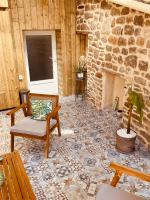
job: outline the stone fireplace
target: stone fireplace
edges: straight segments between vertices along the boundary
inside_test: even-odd
[[[132,88],[143,95],[145,103],[144,116],[142,126],[138,121],[138,117],[135,111],[133,114],[132,129],[136,131],[143,142],[145,143],[146,147],[150,149],[150,61],[150,15],[125,7],[112,3],[108,3],[104,0],[77,0],[76,3],[77,7],[76,26],[76,31],[81,34],[87,34],[88,40],[87,56],[88,62],[87,66],[88,72],[88,99],[99,109],[101,109],[111,105],[115,97],[119,95],[120,102],[119,107],[124,110],[123,124],[126,125],[127,119],[127,109],[125,105],[126,99],[125,94],[132,83]]]
[[[109,71],[105,70],[103,70],[102,75],[103,78],[102,83],[102,102],[101,107],[102,109],[110,107],[112,107],[113,104],[116,98],[118,98],[118,104],[117,109],[119,110],[123,110],[125,98],[125,79],[120,75],[116,73],[113,73]]]

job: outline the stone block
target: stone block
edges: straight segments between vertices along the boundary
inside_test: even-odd
[[[139,75],[140,74],[139,71],[134,71],[134,72],[135,75]],[[136,88],[137,86],[138,88],[138,85],[134,84]]]
[[[141,84],[141,85],[145,85],[146,84],[146,80],[144,78],[135,76],[134,79],[135,82]]]
[[[150,135],[145,131],[141,130],[140,133],[144,138],[146,138],[147,141],[150,141]]]
[[[110,9],[111,7],[111,5],[110,4],[105,1],[107,0],[103,0],[101,3],[101,8],[104,9]]]
[[[116,54],[112,54],[112,58],[114,62],[115,61],[116,63],[117,59],[117,55]]]
[[[122,28],[119,26],[116,27],[112,29],[112,33],[115,35],[121,35],[122,33]]]
[[[119,72],[124,73],[125,71],[124,67],[120,67]]]
[[[85,7],[85,11],[87,11],[91,10],[91,5],[90,4],[86,4]]]
[[[105,61],[111,61],[112,59],[112,57],[110,53],[109,54],[105,54]]]
[[[77,31],[81,30],[81,26],[79,25],[77,25],[76,29]]]
[[[119,24],[124,24],[125,22],[125,17],[121,17],[123,16],[119,17],[116,19],[116,23]]]
[[[129,23],[127,24],[132,23],[133,23],[133,16],[127,16],[126,19],[126,23]]]
[[[134,18],[134,24],[136,25],[143,26],[144,21],[144,17],[141,15],[138,16],[137,14]]]
[[[106,62],[105,65],[105,67],[110,68],[112,68],[112,63],[110,62]]]
[[[112,51],[112,46],[106,45],[106,50],[108,51]]]
[[[125,58],[125,63],[123,63],[127,66],[131,66],[129,67],[135,68],[137,65],[137,56],[133,55],[130,55]]]
[[[126,38],[120,37],[119,37],[118,41],[118,45],[121,46],[126,46],[127,45],[127,41]]]
[[[119,70],[117,69],[119,68],[115,65],[113,65],[112,69],[115,71]]]
[[[136,41],[136,44],[139,46],[143,46],[145,41],[144,42],[144,38],[140,37],[138,37]]]
[[[136,36],[139,36],[141,34],[141,30],[143,29],[140,28],[136,28],[134,32],[135,37]]]
[[[128,9],[130,8],[124,7],[123,7],[121,11],[121,15],[128,15],[130,10]]]
[[[148,73],[144,76],[149,80],[150,80],[150,73]]]
[[[111,26],[112,28],[115,27],[115,20],[114,18],[111,22]]]
[[[145,55],[147,54],[147,49],[138,49],[138,53]]]
[[[93,18],[93,13],[88,11],[89,12],[85,12],[85,19],[88,19]]]
[[[148,119],[150,119],[150,114],[147,114]]]
[[[108,39],[108,42],[111,44],[116,45],[118,41],[117,37],[110,35]]]
[[[100,65],[101,63],[101,61],[96,61],[97,65]]]
[[[94,59],[98,59],[99,53],[99,51],[98,50],[94,50]]]
[[[150,14],[145,13],[145,19],[150,18]]]
[[[125,35],[133,35],[134,31],[134,29],[133,25],[125,25],[124,32]]]
[[[136,53],[137,49],[136,47],[130,47],[129,49],[129,53]]]
[[[115,7],[112,7],[111,10],[111,14],[112,16],[116,16],[120,15],[120,9]]]
[[[130,37],[128,40],[128,45],[135,45],[135,38],[134,37]]]
[[[145,24],[146,26],[150,26],[150,20],[146,20]]]
[[[119,47],[115,47],[114,49],[113,47],[113,53],[117,53],[116,54],[120,52],[120,51]]]
[[[128,49],[126,48],[122,48],[122,54],[124,55],[128,55]]]
[[[95,34],[96,38],[99,39],[100,39],[100,31],[96,31]]]
[[[146,48],[150,48],[150,40],[148,40],[146,46]]]
[[[149,99],[145,101],[145,106],[146,104],[149,108],[150,106],[150,100]]]
[[[90,27],[93,32],[96,28],[97,26],[97,23],[96,22],[92,20],[90,23]]]
[[[82,17],[80,20],[80,24],[84,22],[84,19]]]
[[[104,34],[108,34],[106,35],[110,34],[111,30],[110,20],[109,22],[109,20],[105,20],[102,24],[102,25],[101,33]]]
[[[147,71],[148,67],[148,62],[146,61],[140,60],[139,63],[139,69],[142,71]]]
[[[118,56],[118,63],[121,64],[123,63],[123,58],[120,54],[120,56]]]
[[[132,117],[138,121],[140,120],[139,115],[135,114],[137,113],[132,113]]]
[[[98,72],[94,75],[98,78],[102,78],[102,73],[100,72]]]

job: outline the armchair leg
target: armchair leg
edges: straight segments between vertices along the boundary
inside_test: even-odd
[[[15,151],[14,150],[14,136],[15,135],[11,134],[11,152]]]
[[[61,136],[60,125],[58,123],[58,136]]]
[[[58,129],[58,136],[61,136],[61,131],[60,127],[59,116],[57,116]]]
[[[111,184],[113,187],[117,187],[116,186],[119,181],[122,174],[121,172],[117,171],[116,170],[115,176],[114,176],[112,181]]]
[[[47,160],[49,153],[49,134],[46,139],[45,153],[45,157]]]

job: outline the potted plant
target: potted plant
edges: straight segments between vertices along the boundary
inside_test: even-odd
[[[142,123],[143,113],[144,106],[144,102],[142,94],[140,94],[136,92],[131,89],[130,88],[128,95],[129,93],[128,99],[127,97],[128,115],[127,128],[120,129],[117,131],[116,138],[116,147],[120,152],[127,153],[134,151],[135,147],[135,143],[136,137],[137,134],[132,130],[131,129],[131,125],[132,113],[134,106],[136,109],[136,111],[139,115],[139,119],[140,123]]]
[[[76,72],[77,78],[83,78],[84,77],[84,73],[88,70],[86,68],[86,63],[87,63],[86,59],[84,55],[83,55],[81,56],[80,56],[77,68],[76,67]]]

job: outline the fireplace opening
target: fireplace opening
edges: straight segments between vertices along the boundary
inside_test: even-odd
[[[112,107],[114,103],[116,100],[116,98],[118,102],[117,106],[117,110],[123,110],[124,102],[124,96],[125,79],[120,76],[121,75],[111,73],[109,72],[103,72],[103,82],[102,99],[102,109],[110,107]]]

